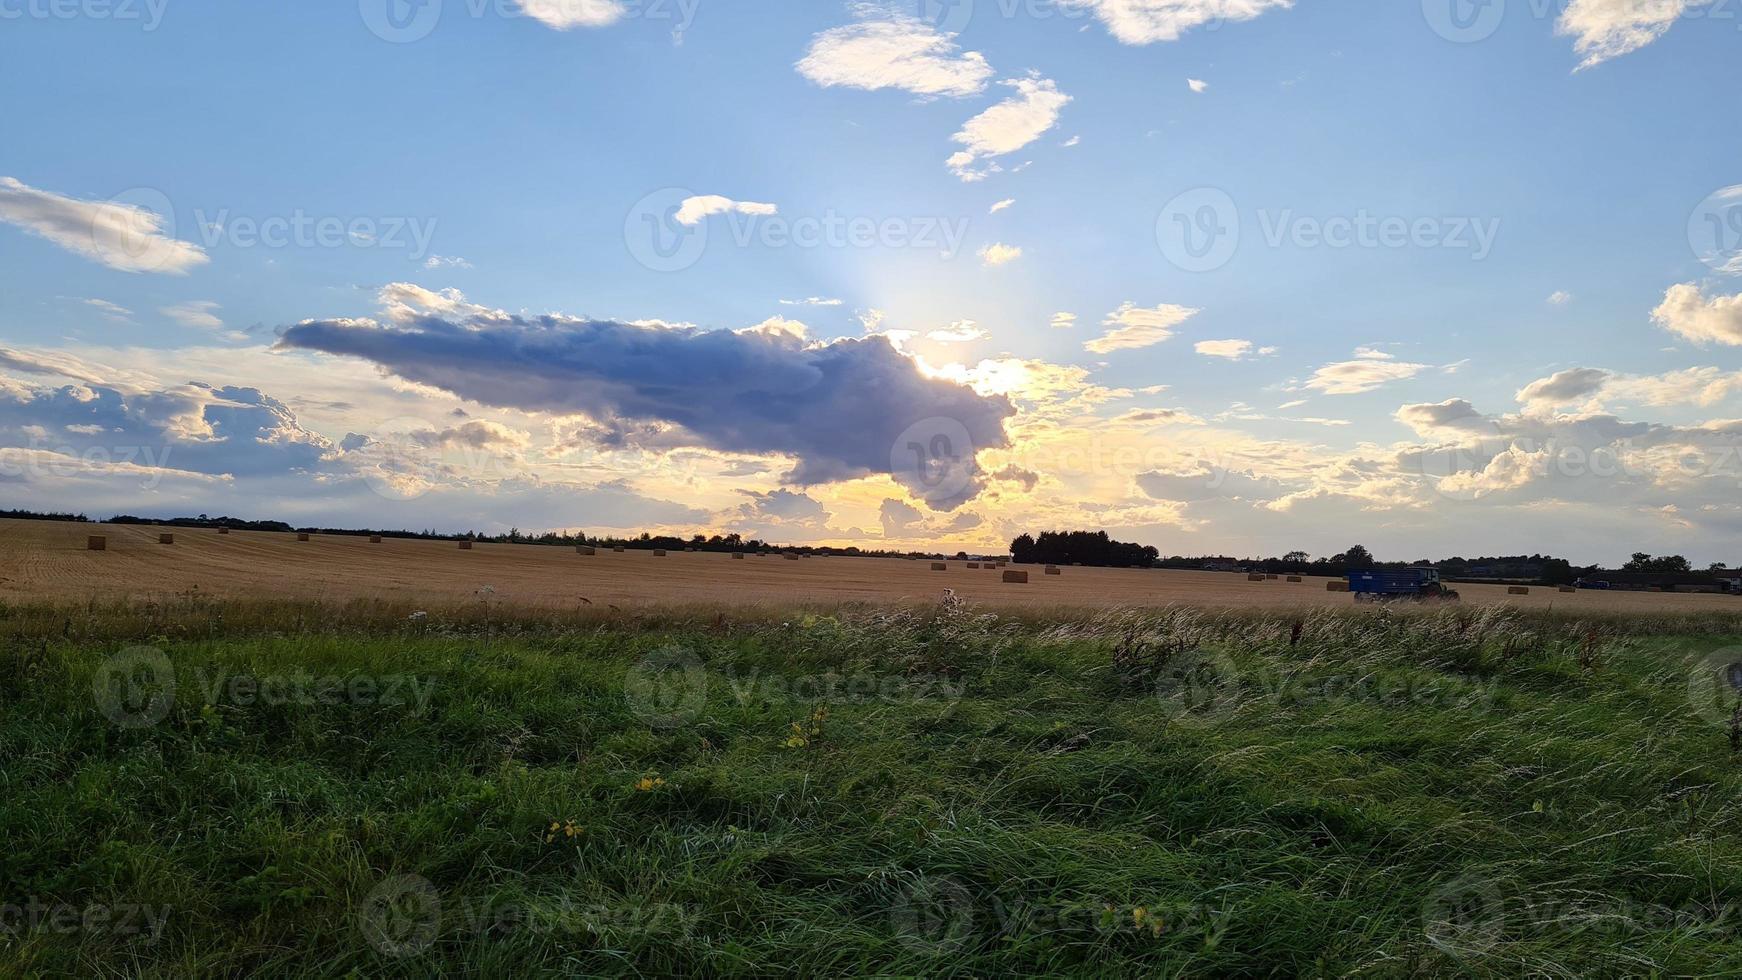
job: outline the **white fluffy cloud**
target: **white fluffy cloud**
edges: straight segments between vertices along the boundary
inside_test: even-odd
[[[1742,345],[1742,294],[1707,298],[1695,283],[1676,284],[1668,289],[1662,302],[1652,313],[1652,320],[1662,328],[1699,344],[1716,343],[1727,345]]]
[[[1101,336],[1086,342],[1084,346],[1088,352],[1105,354],[1120,350],[1145,348],[1171,339],[1174,328],[1197,314],[1201,310],[1172,304],[1163,304],[1153,308],[1141,308],[1130,302],[1126,302],[1104,320],[1104,325],[1111,328]]]
[[[1022,249],[1016,246],[1012,246],[999,242],[994,242],[982,247],[977,253],[985,266],[990,267],[1002,266],[1016,260],[1022,256]]]
[[[1209,89],[1209,82],[1198,79],[1188,78],[1187,83],[1189,90],[1195,94],[1204,94]]]
[[[867,90],[893,88],[924,96],[966,97],[984,91],[994,71],[979,52],[961,52],[952,34],[945,33],[911,15],[862,3],[855,8],[858,22],[824,31],[813,38],[808,54],[795,65],[801,75],[821,87],[842,86]]]
[[[1398,361],[1392,355],[1368,348],[1357,349],[1354,359],[1325,365],[1319,368],[1306,383],[1306,388],[1332,395],[1345,395],[1365,393],[1391,382],[1409,379],[1428,369],[1428,365]]]
[[[1078,318],[1077,314],[1069,312],[1057,312],[1052,317],[1050,323],[1053,328],[1060,329],[1068,329],[1074,327]]]
[[[1007,198],[994,203],[989,209],[989,213],[994,214],[1007,209],[1015,204],[1015,198]]]
[[[1114,37],[1125,44],[1138,45],[1177,40],[1184,32],[1206,24],[1250,20],[1274,9],[1289,9],[1294,0],[1062,0],[1069,6],[1091,9]]]
[[[738,201],[719,195],[702,195],[685,198],[674,217],[682,225],[695,226],[708,217],[719,214],[734,212],[747,215],[766,216],[778,214],[777,205],[756,202]]]
[[[1571,0],[1557,21],[1556,34],[1574,37],[1575,52],[1583,58],[1578,68],[1582,70],[1639,49],[1653,42],[1666,33],[1675,21],[1689,11],[1704,5],[1705,0]]]
[[[951,139],[965,147],[947,159],[947,166],[964,181],[980,180],[998,169],[997,164],[986,162],[993,158],[1014,152],[1034,142],[1056,125],[1063,108],[1073,99],[1059,90],[1054,80],[1037,77],[1029,77],[1000,83],[1015,89],[1015,94],[972,118]]]
[[[621,0],[514,0],[523,13],[555,29],[592,28],[608,26],[622,19],[629,12]]]
[[[210,261],[200,246],[168,236],[166,216],[136,205],[116,202],[82,200],[32,188],[11,177],[0,177],[0,222],[16,225],[65,249],[124,273],[153,272],[181,275]]]

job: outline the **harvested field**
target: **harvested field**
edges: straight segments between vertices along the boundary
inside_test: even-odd
[[[569,548],[501,544],[460,557],[450,541],[388,539],[375,547],[363,536],[322,535],[299,545],[291,534],[238,531],[222,537],[210,530],[177,528],[172,549],[158,546],[159,527],[103,525],[108,550],[87,552],[91,524],[0,520],[0,600],[76,600],[88,598],[153,597],[193,592],[226,597],[317,598],[327,600],[373,598],[440,603],[471,599],[486,585],[504,602],[569,608],[585,600],[631,607],[673,603],[789,605],[794,603],[935,601],[944,587],[977,604],[1039,608],[1189,605],[1250,608],[1337,607],[1352,604],[1350,596],[1326,590],[1330,580],[1248,583],[1241,574],[1080,567],[1063,576],[1042,575],[1031,589],[1007,590],[997,576],[971,575],[956,567],[935,573],[930,563],[887,559],[838,558],[827,562],[765,562],[729,567],[727,553],[677,553],[653,563],[644,551],[612,552],[584,562]],[[1530,596],[1509,596],[1505,586],[1458,585],[1464,602],[1589,612],[1742,611],[1742,598],[1716,595],[1536,590]]]

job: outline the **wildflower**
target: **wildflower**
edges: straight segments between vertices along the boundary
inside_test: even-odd
[[[546,844],[555,842],[559,836],[568,839],[574,839],[584,833],[584,828],[571,820],[564,821],[552,821],[544,838]]]
[[[651,792],[666,785],[666,781],[662,778],[654,777],[644,777],[638,780],[634,787],[637,792]]]

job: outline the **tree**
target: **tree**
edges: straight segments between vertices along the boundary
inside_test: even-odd
[[[1362,569],[1371,568],[1375,563],[1374,559],[1366,547],[1358,544],[1348,549],[1342,557],[1348,567],[1354,569]]]
[[[1310,556],[1307,552],[1298,550],[1288,552],[1284,555],[1282,561],[1295,564],[1303,564],[1309,562]]]

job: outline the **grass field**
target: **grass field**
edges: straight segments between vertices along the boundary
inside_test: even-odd
[[[1742,808],[1726,666],[1742,658],[1742,620],[1728,615],[1578,616],[1503,608],[1311,610],[1286,614],[1180,608],[1000,617],[966,605],[628,612],[506,609],[488,595],[441,609],[387,602],[215,601],[0,605],[0,975],[231,975],[916,974],[1735,974],[1742,962]]]
[[[805,602],[936,602],[947,589],[980,605],[1045,610],[1185,604],[1250,609],[1333,608],[1352,606],[1352,596],[1326,592],[1326,580],[1248,582],[1244,574],[1126,569],[1064,568],[1060,576],[1047,576],[1033,566],[1028,585],[1003,584],[1000,573],[951,561],[947,572],[932,572],[930,562],[842,557],[786,561],[774,556],[733,560],[726,554],[674,552],[658,559],[645,550],[587,556],[552,546],[482,544],[462,553],[454,542],[395,540],[371,545],[366,537],[318,536],[300,543],[293,534],[174,529],[174,545],[159,545],[156,527],[0,520],[0,599],[61,601],[91,598],[165,598],[194,593],[220,597],[304,598],[338,602],[358,598],[445,604],[467,600],[487,585],[503,602],[548,608],[633,607],[710,603],[737,610],[754,604],[778,608]],[[1609,592],[1561,593],[1552,588],[1533,588],[1529,596],[1511,596],[1503,586],[1458,585],[1465,604],[1504,603],[1522,608],[1576,612],[1742,612],[1742,598],[1716,595]],[[86,551],[89,534],[107,535],[108,551]]]

